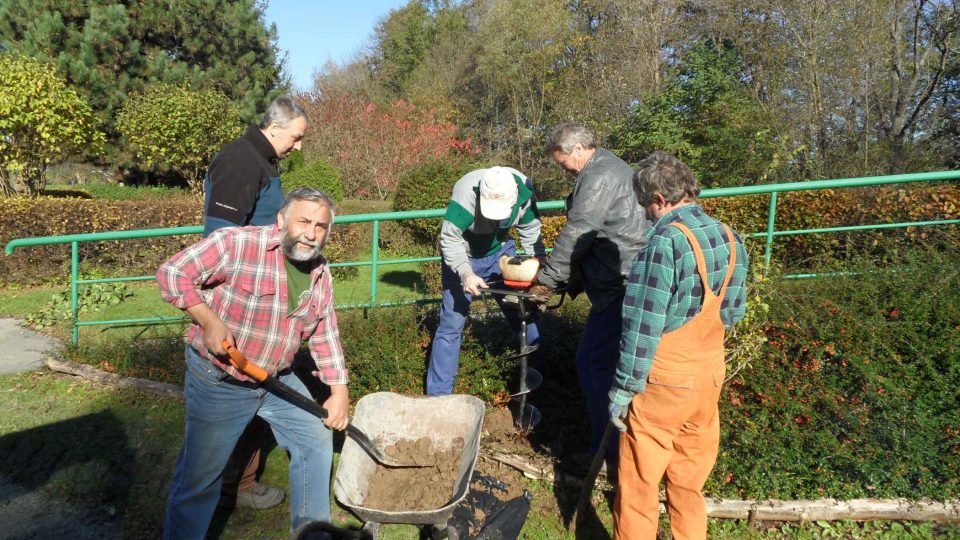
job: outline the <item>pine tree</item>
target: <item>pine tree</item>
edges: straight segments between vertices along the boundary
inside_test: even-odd
[[[278,51],[276,27],[264,24],[264,4],[256,0],[86,0],[4,0],[0,5],[0,49],[51,61],[94,109],[113,143],[117,138],[113,118],[129,96],[142,91],[151,83],[188,84],[194,88],[220,91],[239,104],[244,119],[251,122],[271,99],[281,92],[288,83],[281,74],[283,60]]]

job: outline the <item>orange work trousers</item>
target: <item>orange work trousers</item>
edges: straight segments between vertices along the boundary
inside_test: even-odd
[[[671,530],[675,540],[707,538],[707,517],[702,489],[716,461],[720,437],[718,403],[725,372],[723,344],[724,330],[719,310],[736,261],[733,236],[728,227],[727,233],[732,249],[729,269],[718,294],[713,294],[706,275],[703,254],[693,234],[683,224],[675,223],[687,236],[696,255],[697,269],[704,287],[704,298],[700,312],[677,329],[663,334],[655,354],[644,392],[638,393],[630,403],[626,420],[627,430],[620,438],[619,487],[614,507],[615,537],[621,540],[656,539],[659,518],[659,484],[664,475]]]

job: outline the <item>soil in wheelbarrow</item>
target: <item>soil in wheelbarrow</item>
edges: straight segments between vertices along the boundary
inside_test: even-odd
[[[363,503],[363,507],[386,511],[424,511],[437,509],[449,503],[453,495],[455,485],[459,477],[460,464],[465,442],[462,438],[455,439],[449,448],[437,449],[431,439],[425,437],[415,440],[401,440],[383,449],[386,454],[402,463],[416,463],[418,467],[387,467],[378,465],[370,480],[368,494]]]

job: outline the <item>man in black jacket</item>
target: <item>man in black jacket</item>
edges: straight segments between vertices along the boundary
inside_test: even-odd
[[[223,227],[255,225],[262,226],[275,224],[284,196],[280,181],[279,160],[300,149],[308,124],[305,111],[290,97],[280,97],[270,103],[259,125],[250,125],[244,135],[226,145],[211,161],[205,181],[204,237]],[[262,509],[279,505],[285,498],[283,490],[259,484],[256,479],[261,457],[260,444],[267,431],[267,424],[255,416],[238,442],[224,473],[221,504],[228,506],[234,505]]]
[[[285,196],[281,188],[278,162],[294,151],[300,149],[308,124],[304,110],[289,97],[280,97],[271,103],[259,125],[250,125],[244,135],[228,144],[215,155],[209,166],[204,185],[205,199],[204,237],[220,227],[255,225],[261,226],[275,224],[277,212]]]
[[[633,169],[608,150],[596,147],[594,135],[582,125],[567,123],[558,126],[552,131],[545,146],[545,152],[565,170],[577,176],[573,190],[566,199],[567,221],[555,242],[553,251],[540,272],[538,280],[542,286],[552,290],[564,284],[572,298],[584,290],[592,304],[575,361],[591,424],[590,453],[596,453],[608,420],[607,401],[618,359],[626,278],[637,253],[646,243],[646,233],[650,226],[643,208],[638,205],[632,186]],[[615,459],[618,445],[610,444],[607,450],[610,459]]]

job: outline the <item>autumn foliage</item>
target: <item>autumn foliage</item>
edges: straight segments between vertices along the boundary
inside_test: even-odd
[[[311,129],[306,138],[304,151],[310,159],[322,156],[328,158],[341,173],[345,192],[348,197],[386,199],[392,196],[401,175],[423,163],[456,154],[474,155],[480,151],[470,140],[457,138],[455,125],[441,121],[434,110],[419,108],[407,101],[398,100],[382,106],[355,94],[333,92],[300,96],[311,120]]]

